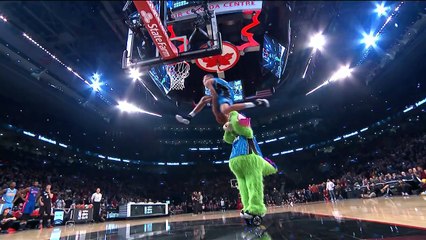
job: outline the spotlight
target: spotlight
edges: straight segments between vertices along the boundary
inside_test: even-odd
[[[368,48],[372,46],[375,47],[376,45],[376,43],[378,39],[379,38],[372,33],[368,34],[368,35],[365,33],[363,33],[363,37],[364,37],[361,42],[364,43],[366,48]]]
[[[138,68],[132,68],[130,69],[130,73],[129,75],[134,81],[139,80],[140,80],[140,79],[142,75],[142,74],[139,70]]]
[[[132,104],[125,101],[118,101],[118,108],[121,112],[134,113],[144,113],[155,116],[159,117],[163,117],[161,115],[154,113],[146,111]]]
[[[100,92],[101,88],[101,86],[104,84],[100,81],[100,77],[101,75],[97,72],[93,74],[91,78],[91,82],[92,82],[90,85],[95,92]]]
[[[322,50],[322,49],[325,44],[325,37],[320,33],[315,34],[317,35],[312,36],[310,41],[309,46],[313,48],[315,50]]]
[[[384,2],[383,2],[379,5],[380,4],[376,4],[376,7],[375,11],[378,15],[379,17],[383,15],[386,15],[387,13],[388,7],[386,7],[384,6]]]
[[[123,101],[119,101],[117,107],[121,110],[119,111],[132,113],[136,112],[140,112],[140,109],[136,106],[127,102]]]
[[[95,92],[100,92],[101,88],[101,87],[103,84],[99,81],[93,80],[91,84],[90,85]]]
[[[352,71],[353,70],[348,67],[350,66],[342,66],[338,71],[334,73],[330,79],[330,81],[333,81],[342,80],[351,76]]]

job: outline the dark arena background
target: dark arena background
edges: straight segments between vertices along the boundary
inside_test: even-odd
[[[53,240],[126,239],[426,239],[426,2],[420,1],[135,1],[0,1],[0,239],[49,239]],[[269,176],[259,168],[276,166]],[[239,128],[253,130],[253,136],[240,133]],[[248,166],[241,172],[236,171],[237,163]],[[265,204],[266,214],[254,208]],[[249,165],[256,160],[260,166]]]

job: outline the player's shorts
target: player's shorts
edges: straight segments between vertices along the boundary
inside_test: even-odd
[[[225,103],[227,103],[229,105],[233,105],[234,102],[232,101],[234,100],[228,97],[219,96],[218,99],[219,106]]]
[[[33,202],[26,202],[25,204],[24,202],[23,214],[30,214],[34,211],[35,207],[35,203]]]

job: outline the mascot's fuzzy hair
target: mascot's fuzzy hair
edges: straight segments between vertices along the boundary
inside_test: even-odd
[[[225,131],[224,136],[224,141],[229,144],[232,144],[232,152],[230,157],[229,166],[231,170],[237,178],[238,186],[243,206],[243,211],[253,215],[263,216],[266,212],[266,207],[264,203],[263,182],[263,177],[277,172],[277,168],[275,164],[268,159],[264,159],[253,133],[250,124],[250,118],[247,118],[239,114],[235,111],[232,111],[229,116],[229,121],[223,127]]]

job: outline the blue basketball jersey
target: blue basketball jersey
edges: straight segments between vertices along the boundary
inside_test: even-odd
[[[16,195],[17,191],[17,189],[13,189],[13,190],[9,188],[8,187],[4,195],[3,196],[4,201],[7,203],[12,203]]]
[[[233,100],[234,94],[233,90],[229,83],[224,80],[220,78],[213,78],[214,81],[213,86],[219,97],[224,98],[228,98],[232,100]],[[205,88],[205,95],[210,96],[211,96],[210,90],[207,88]]]
[[[26,200],[29,202],[33,202],[35,203],[37,199],[36,199],[39,193],[40,189],[36,187],[30,187],[30,189],[28,193],[27,192]]]

